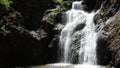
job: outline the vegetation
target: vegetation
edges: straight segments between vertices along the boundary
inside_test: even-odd
[[[61,11],[65,10],[65,7],[62,3],[60,10]]]
[[[0,4],[5,5],[7,8],[10,7],[10,4],[14,3],[10,0],[0,0]]]
[[[60,4],[61,8],[60,6],[60,11],[63,11],[65,8],[63,4],[63,0],[55,0]]]
[[[0,29],[6,33],[9,31],[6,30],[6,26],[4,24],[1,28],[0,26]]]
[[[63,0],[57,0],[58,3],[62,4],[63,2]]]
[[[5,6],[5,9],[9,9],[10,5],[10,4],[14,3],[10,0],[0,0],[0,4]],[[6,29],[6,24],[4,24],[0,26],[0,30],[1,30],[6,33],[9,31],[7,30]],[[0,19],[0,23],[2,23],[2,20],[1,22],[2,19]],[[6,23],[8,23],[7,21]]]

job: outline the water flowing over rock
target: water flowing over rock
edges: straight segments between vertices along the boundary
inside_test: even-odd
[[[62,61],[60,62],[68,63],[72,63],[76,62],[74,63],[87,64],[96,65],[97,63],[96,51],[97,43],[96,44],[97,38],[97,33],[95,31],[95,26],[93,21],[94,15],[95,17],[95,12],[88,13],[83,10],[84,9],[84,5],[82,5],[82,1],[79,2],[75,1],[77,2],[73,2],[72,9],[66,12],[67,21],[66,25],[61,32],[60,39],[60,47],[63,54],[61,58]],[[80,35],[80,37],[77,37],[80,38],[76,40],[77,42],[79,40],[78,44],[77,45],[72,43],[76,42],[75,41],[76,37],[74,37],[78,35]],[[78,31],[76,32],[76,28],[78,28],[79,26],[79,29],[77,29]],[[80,34],[74,35],[76,34],[74,33],[78,33]],[[83,28],[80,28],[81,26]],[[83,25],[84,24],[86,25]],[[74,60],[75,59],[77,60]]]
[[[26,68],[82,68],[120,68],[120,0],[67,0],[63,0],[63,2],[58,4],[57,0],[10,0],[14,3],[10,4],[10,7],[7,7],[1,3],[2,0],[0,1],[0,68],[10,68],[15,66],[19,66],[17,67],[15,68],[24,68],[25,65],[26,66],[30,66]],[[48,65],[38,66],[31,66],[33,65],[40,65],[42,64],[46,64]],[[4,1],[10,1],[8,0],[3,0]],[[22,67],[18,67],[20,66],[24,66]],[[57,48],[60,47],[60,49]],[[54,64],[49,64],[52,63]]]

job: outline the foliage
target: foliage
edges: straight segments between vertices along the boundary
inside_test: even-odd
[[[60,11],[63,11],[65,8],[63,4],[63,0],[55,0],[60,4],[61,8],[60,6]]]
[[[9,32],[5,29],[7,27],[4,25],[1,27],[0,27],[2,31],[7,32],[5,33]]]
[[[10,4],[14,3],[10,0],[0,0],[0,4],[5,5],[7,8],[10,7]]]
[[[62,4],[63,2],[63,0],[57,0],[58,3]]]
[[[65,10],[65,6],[63,5],[61,5],[60,11],[61,11]]]

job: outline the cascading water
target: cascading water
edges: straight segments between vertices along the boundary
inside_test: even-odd
[[[46,66],[42,66],[39,68],[111,68],[113,67],[101,66],[97,65],[96,49],[97,45],[97,43],[96,45],[97,39],[99,34],[96,32],[95,31],[95,27],[96,27],[93,21],[93,19],[96,13],[94,12],[88,13],[83,10],[84,6],[82,5],[82,1],[79,2],[75,1],[77,2],[73,2],[72,9],[66,12],[66,15],[67,19],[66,17],[67,22],[65,26],[61,32],[60,39],[60,43],[59,41],[60,45],[61,53],[62,53],[61,62],[52,64],[44,65]],[[77,57],[77,60],[75,60],[77,64],[71,64],[74,63],[74,59],[76,59]]]
[[[95,31],[95,26],[93,22],[93,18],[95,14],[96,13],[92,13],[88,14],[86,19],[87,21],[86,20],[86,25],[82,31],[81,29],[81,36],[82,34],[81,43],[80,47],[81,47],[79,51],[79,57],[80,55],[79,60],[79,62],[83,64],[97,64],[96,51],[96,47],[97,33]]]
[[[60,36],[60,45],[61,49],[64,49],[61,51],[65,51],[63,52],[63,56],[61,60],[62,60],[61,62],[67,63],[71,63],[70,60],[72,55],[71,54],[72,50],[72,46],[71,45],[73,42],[73,36],[72,36],[75,31],[75,29],[78,25],[83,24],[85,24],[84,28],[80,30],[81,37],[80,41],[80,45],[79,45],[80,47],[78,55],[79,54],[78,60],[79,58],[79,63],[82,64],[90,64],[94,65],[97,64],[96,53],[96,47],[97,33],[95,31],[95,26],[93,22],[93,19],[95,14],[94,12],[90,13],[88,13],[84,11],[83,10],[84,5],[83,7],[82,2],[82,1],[79,2],[75,1],[77,2],[73,2],[72,9],[66,12],[67,18],[67,23],[65,27],[63,29]]]

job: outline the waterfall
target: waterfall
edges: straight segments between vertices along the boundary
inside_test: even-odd
[[[67,18],[66,17],[67,22],[65,26],[61,32],[60,39],[60,47],[63,54],[61,55],[64,57],[61,57],[61,62],[67,63],[71,63],[71,59],[70,61],[72,54],[71,56],[72,50],[72,46],[71,46],[73,43],[73,34],[75,31],[76,27],[78,27],[78,25],[85,24],[85,26],[80,30],[79,31],[79,32],[81,35],[80,43],[78,44],[80,44],[79,47],[80,47],[79,50],[78,57],[79,55],[78,60],[78,62],[81,64],[90,64],[94,65],[97,64],[96,53],[96,47],[97,33],[95,31],[95,26],[93,22],[93,17],[94,19],[95,12],[88,13],[83,10],[84,6],[82,5],[82,1],[78,2],[78,1],[74,2],[73,1],[72,8],[72,9],[66,12]]]
[[[88,14],[86,19],[87,21],[86,20],[86,25],[82,31],[81,32],[82,36],[81,43],[80,47],[81,47],[79,51],[79,57],[80,55],[79,59],[79,62],[85,64],[83,63],[88,64],[96,64],[97,63],[96,56],[96,47],[97,33],[95,31],[95,26],[93,22],[94,13],[89,13],[91,14]]]

